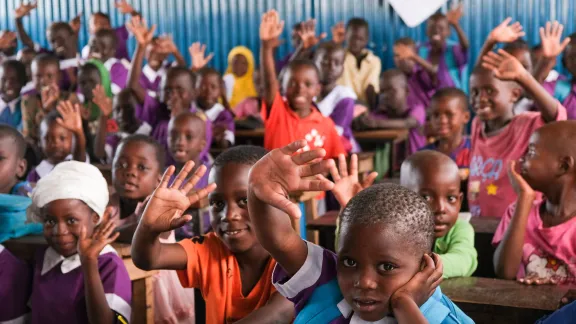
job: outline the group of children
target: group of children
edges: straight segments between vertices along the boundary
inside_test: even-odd
[[[127,323],[131,316],[131,285],[126,269],[110,244],[116,240],[132,243],[132,258],[137,268],[160,270],[155,279],[155,323],[191,323],[194,319],[194,289],[199,289],[206,302],[206,322],[309,323],[390,323],[469,323],[473,321],[440,291],[441,279],[473,275],[478,265],[472,225],[458,216],[466,204],[473,217],[502,217],[493,239],[496,276],[531,284],[572,284],[576,278],[575,207],[572,203],[576,179],[575,121],[576,104],[572,82],[551,72],[557,56],[563,53],[567,71],[576,73],[573,38],[561,39],[562,25],[550,23],[540,30],[542,44],[532,51],[521,39],[523,27],[507,18],[490,33],[468,80],[468,40],[459,24],[463,7],[432,15],[427,23],[428,42],[419,46],[407,37],[394,42],[394,68],[381,72],[381,60],[366,48],[370,38],[368,23],[359,17],[333,27],[330,42],[317,35],[313,19],[293,26],[293,52],[278,62],[274,55],[285,25],[275,10],[264,13],[260,27],[260,70],[249,48],[238,46],[230,52],[225,76],[207,66],[212,56],[199,42],[190,47],[192,62],[189,68],[169,36],[154,36],[155,26],[150,27],[129,4],[121,0],[115,7],[132,18],[123,26],[113,30],[107,13],[94,13],[89,20],[90,42],[77,54],[79,20],[53,23],[46,32],[51,50],[41,49],[26,34],[22,21],[36,5],[23,3],[15,12],[17,33],[0,33],[0,201],[29,196],[25,215],[29,222],[41,222],[48,246],[38,251],[31,268],[0,245],[1,280],[0,297],[11,302],[0,307],[0,322]],[[374,184],[376,172],[359,181],[357,152],[361,151],[352,129],[409,129],[405,157],[400,168],[400,185]],[[331,191],[341,207],[335,253],[303,240],[292,228],[293,218],[300,218],[300,208],[287,197],[295,191]],[[264,147],[235,146],[235,125],[250,120],[265,127]],[[210,212],[197,214],[207,227],[191,230],[193,205],[207,198]],[[89,163],[111,164],[112,176],[110,187],[96,166]],[[137,42],[131,59],[125,47],[130,32]],[[25,46],[15,60],[16,36]],[[448,42],[451,27],[457,32],[459,43]],[[223,150],[214,160],[209,148]],[[472,125],[470,136],[465,135],[469,121]],[[501,50],[491,51],[499,43],[505,44]]]

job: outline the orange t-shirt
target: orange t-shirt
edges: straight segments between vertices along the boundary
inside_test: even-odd
[[[275,263],[271,257],[260,279],[246,298],[242,294],[242,286],[239,266],[236,259],[231,252],[213,232],[203,236],[183,240],[178,243],[185,249],[187,256],[187,269],[176,271],[183,287],[200,289],[206,302],[206,323],[211,324],[232,323],[245,317],[255,310],[265,305],[276,290],[272,284],[272,275]]]
[[[305,151],[317,148],[324,148],[326,151],[326,158],[332,158],[336,157],[340,154],[346,154],[343,144],[333,122],[330,118],[324,116],[314,107],[310,115],[304,118],[300,118],[295,112],[291,110],[287,101],[283,99],[279,92],[277,92],[268,116],[266,116],[267,112],[267,108],[265,103],[262,104],[261,115],[265,125],[264,146],[267,150],[270,150],[283,147],[297,140],[306,139],[308,145],[303,149]]]

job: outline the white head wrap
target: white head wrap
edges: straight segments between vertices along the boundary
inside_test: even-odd
[[[82,201],[88,205],[92,210],[100,216],[101,221],[106,207],[109,200],[109,195],[107,183],[100,171],[94,166],[87,163],[75,161],[66,161],[58,164],[50,173],[39,180],[32,193],[32,203],[27,210],[27,219],[31,222],[42,222],[40,210],[45,206],[52,201],[63,199],[77,199]]]

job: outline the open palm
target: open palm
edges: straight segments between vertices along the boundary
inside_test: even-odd
[[[143,46],[147,45],[152,41],[156,27],[156,25],[152,25],[152,26],[149,30],[145,20],[140,18],[140,16],[134,16],[126,24],[127,29],[133,34],[137,41],[139,45]]]
[[[346,162],[346,158],[342,153],[338,158],[339,170],[334,167],[329,171],[335,184],[332,192],[341,206],[342,207],[346,206],[350,199],[366,188],[372,185],[378,174],[377,172],[373,172],[368,175],[361,184],[359,180],[358,169],[358,158],[356,154],[353,154],[350,159],[350,169],[348,172],[348,167]]]
[[[206,45],[202,44],[199,42],[194,42],[189,48],[189,52],[191,57],[192,63],[192,69],[198,70],[206,66],[213,57],[215,53],[211,53],[207,56],[205,56],[206,49]]]
[[[58,124],[72,132],[76,134],[82,132],[83,130],[81,111],[80,104],[74,104],[69,101],[63,101],[58,104],[57,109],[62,117],[56,120]]]
[[[100,109],[104,116],[109,117],[112,113],[113,108],[112,105],[112,99],[107,96],[102,85],[97,85],[93,90],[93,97],[94,95],[93,101]]]
[[[510,161],[508,172],[509,179],[515,192],[519,195],[521,194],[534,195],[534,191],[531,187],[522,176],[516,170],[516,161]]]
[[[106,245],[110,244],[116,240],[120,233],[113,233],[116,226],[109,216],[111,210],[107,208],[106,213],[102,218],[107,220],[105,221],[97,227],[91,236],[87,236],[86,227],[82,228],[79,236],[77,249],[82,261],[89,260],[97,260],[100,253]]]
[[[543,27],[540,28],[540,33],[542,48],[542,53],[544,57],[549,58],[554,58],[558,56],[566,47],[570,43],[570,38],[565,38],[562,42],[560,41],[564,27],[564,26],[556,21],[552,23],[547,22],[545,28]]]
[[[27,4],[23,2],[20,6],[15,9],[15,15],[17,19],[21,18],[30,14],[30,13],[33,9],[37,8],[37,2],[31,2]]]
[[[505,51],[501,49],[497,52],[490,52],[486,55],[483,58],[482,66],[488,69],[493,71],[494,75],[498,78],[502,80],[510,80],[508,81],[516,80],[526,71],[520,62],[513,56]]]
[[[194,187],[206,172],[206,167],[203,165],[199,167],[189,180],[189,181],[182,185],[195,165],[193,161],[188,161],[169,187],[169,181],[175,170],[174,166],[169,167],[164,174],[160,184],[152,195],[142,215],[141,223],[153,232],[160,233],[172,230],[180,227],[192,219],[190,215],[184,215],[184,212],[193,204],[208,196],[215,188],[216,184],[211,184],[206,187],[196,191],[191,192]]]
[[[280,20],[278,12],[271,10],[263,14],[259,32],[260,38],[262,42],[277,40],[281,34],[284,28],[284,21]]]
[[[316,22],[314,18],[310,20],[303,23],[301,29],[298,33],[299,37],[301,38],[304,49],[307,49],[312,47],[319,43],[323,39],[326,37],[326,33],[322,33],[319,37],[316,35],[315,30]]]
[[[525,35],[523,28],[519,22],[515,22],[513,25],[509,25],[512,19],[511,17],[507,17],[502,23],[492,30],[488,38],[495,42],[510,43]]]

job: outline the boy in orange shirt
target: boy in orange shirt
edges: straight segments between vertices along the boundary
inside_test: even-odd
[[[159,186],[154,192],[143,214],[134,236],[132,254],[134,262],[140,269],[172,269],[177,271],[181,284],[187,288],[199,288],[206,302],[206,323],[210,324],[233,323],[290,323],[294,315],[294,305],[276,291],[271,282],[272,273],[276,263],[256,239],[247,209],[248,177],[250,167],[267,153],[264,148],[252,146],[237,146],[224,152],[216,158],[210,173],[210,185],[197,191],[191,191],[206,171],[206,167],[201,165],[186,184],[182,185],[195,165],[192,161],[187,162],[172,184],[168,187],[168,183],[176,168],[172,166],[166,171]],[[193,204],[201,200],[209,195],[211,220],[213,232],[203,236],[186,239],[177,243],[160,243],[159,238],[160,234],[177,228],[190,221],[192,216],[183,214]]]
[[[303,149],[305,151],[317,148],[323,148],[327,151],[326,158],[333,158],[341,154],[347,154],[333,122],[330,118],[324,117],[314,105],[314,98],[320,94],[321,87],[318,70],[312,61],[296,60],[289,65],[289,78],[286,89],[286,99],[282,98],[279,91],[279,84],[275,68],[274,55],[274,50],[280,43],[278,38],[284,28],[284,22],[279,20],[279,15],[274,9],[263,15],[260,28],[261,50],[261,76],[263,81],[264,95],[264,102],[261,112],[261,116],[265,124],[264,147],[269,150],[286,146],[298,139],[306,138],[307,144]]]

